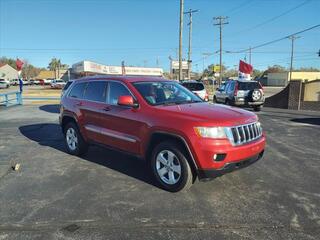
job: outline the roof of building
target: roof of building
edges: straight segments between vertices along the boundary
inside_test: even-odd
[[[97,75],[93,76],[85,77],[78,79],[77,80],[115,80],[133,82],[138,82],[155,81],[168,81],[168,80],[162,77],[146,76],[136,76],[116,75],[118,76],[112,75]]]
[[[3,63],[1,64],[0,62],[0,68],[5,67],[6,67],[14,71],[18,71],[17,70],[8,64]]]

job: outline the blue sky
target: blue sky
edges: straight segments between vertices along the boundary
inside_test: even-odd
[[[175,58],[177,54],[178,40],[179,0],[44,0],[0,0],[0,56],[24,58],[36,66],[46,67],[53,56],[61,59],[63,63],[72,64],[82,60],[90,60],[109,65],[120,65],[123,59],[129,65],[154,67],[158,65],[169,70],[169,56]],[[190,8],[199,9],[199,13],[194,14],[193,23],[193,70],[202,71],[204,65],[219,62],[218,53],[205,58],[203,53],[213,53],[219,49],[219,32],[217,26],[213,26],[213,16],[229,16],[229,24],[224,26],[224,50],[232,51],[244,49],[282,37],[320,23],[320,0],[185,0],[185,12]],[[295,45],[296,52],[295,67],[320,67],[320,59],[316,53],[320,48],[320,27],[311,31],[301,34]],[[252,57],[252,65],[258,69],[264,69],[269,65],[278,64],[288,67],[290,56],[290,40],[285,40],[277,43],[253,50]],[[223,62],[230,68],[235,68],[239,61],[249,55],[244,53],[238,54],[224,54]],[[188,19],[185,15],[184,20],[183,45],[183,55],[187,59],[188,35]],[[276,19],[257,27],[260,23],[264,23],[272,18]]]

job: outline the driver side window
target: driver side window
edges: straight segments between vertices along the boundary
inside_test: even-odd
[[[108,86],[107,103],[111,105],[117,105],[118,101],[118,98],[121,96],[130,96],[134,97],[132,95],[126,87],[122,84],[118,82],[109,82]]]

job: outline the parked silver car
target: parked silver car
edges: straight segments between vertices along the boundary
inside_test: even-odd
[[[252,107],[256,111],[260,111],[265,101],[263,89],[260,83],[256,81],[240,80],[231,80],[226,82],[217,89],[214,95],[215,102],[220,103],[237,106],[243,106]]]
[[[8,88],[10,87],[10,82],[4,79],[0,79],[0,89],[3,88],[1,89]]]

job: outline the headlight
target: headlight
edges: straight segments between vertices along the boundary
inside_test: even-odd
[[[208,138],[227,138],[225,131],[226,130],[222,127],[194,127],[195,131],[198,136]]]
[[[262,129],[261,123],[258,121],[257,123],[256,121],[256,125],[260,130],[261,134],[263,130]]]

